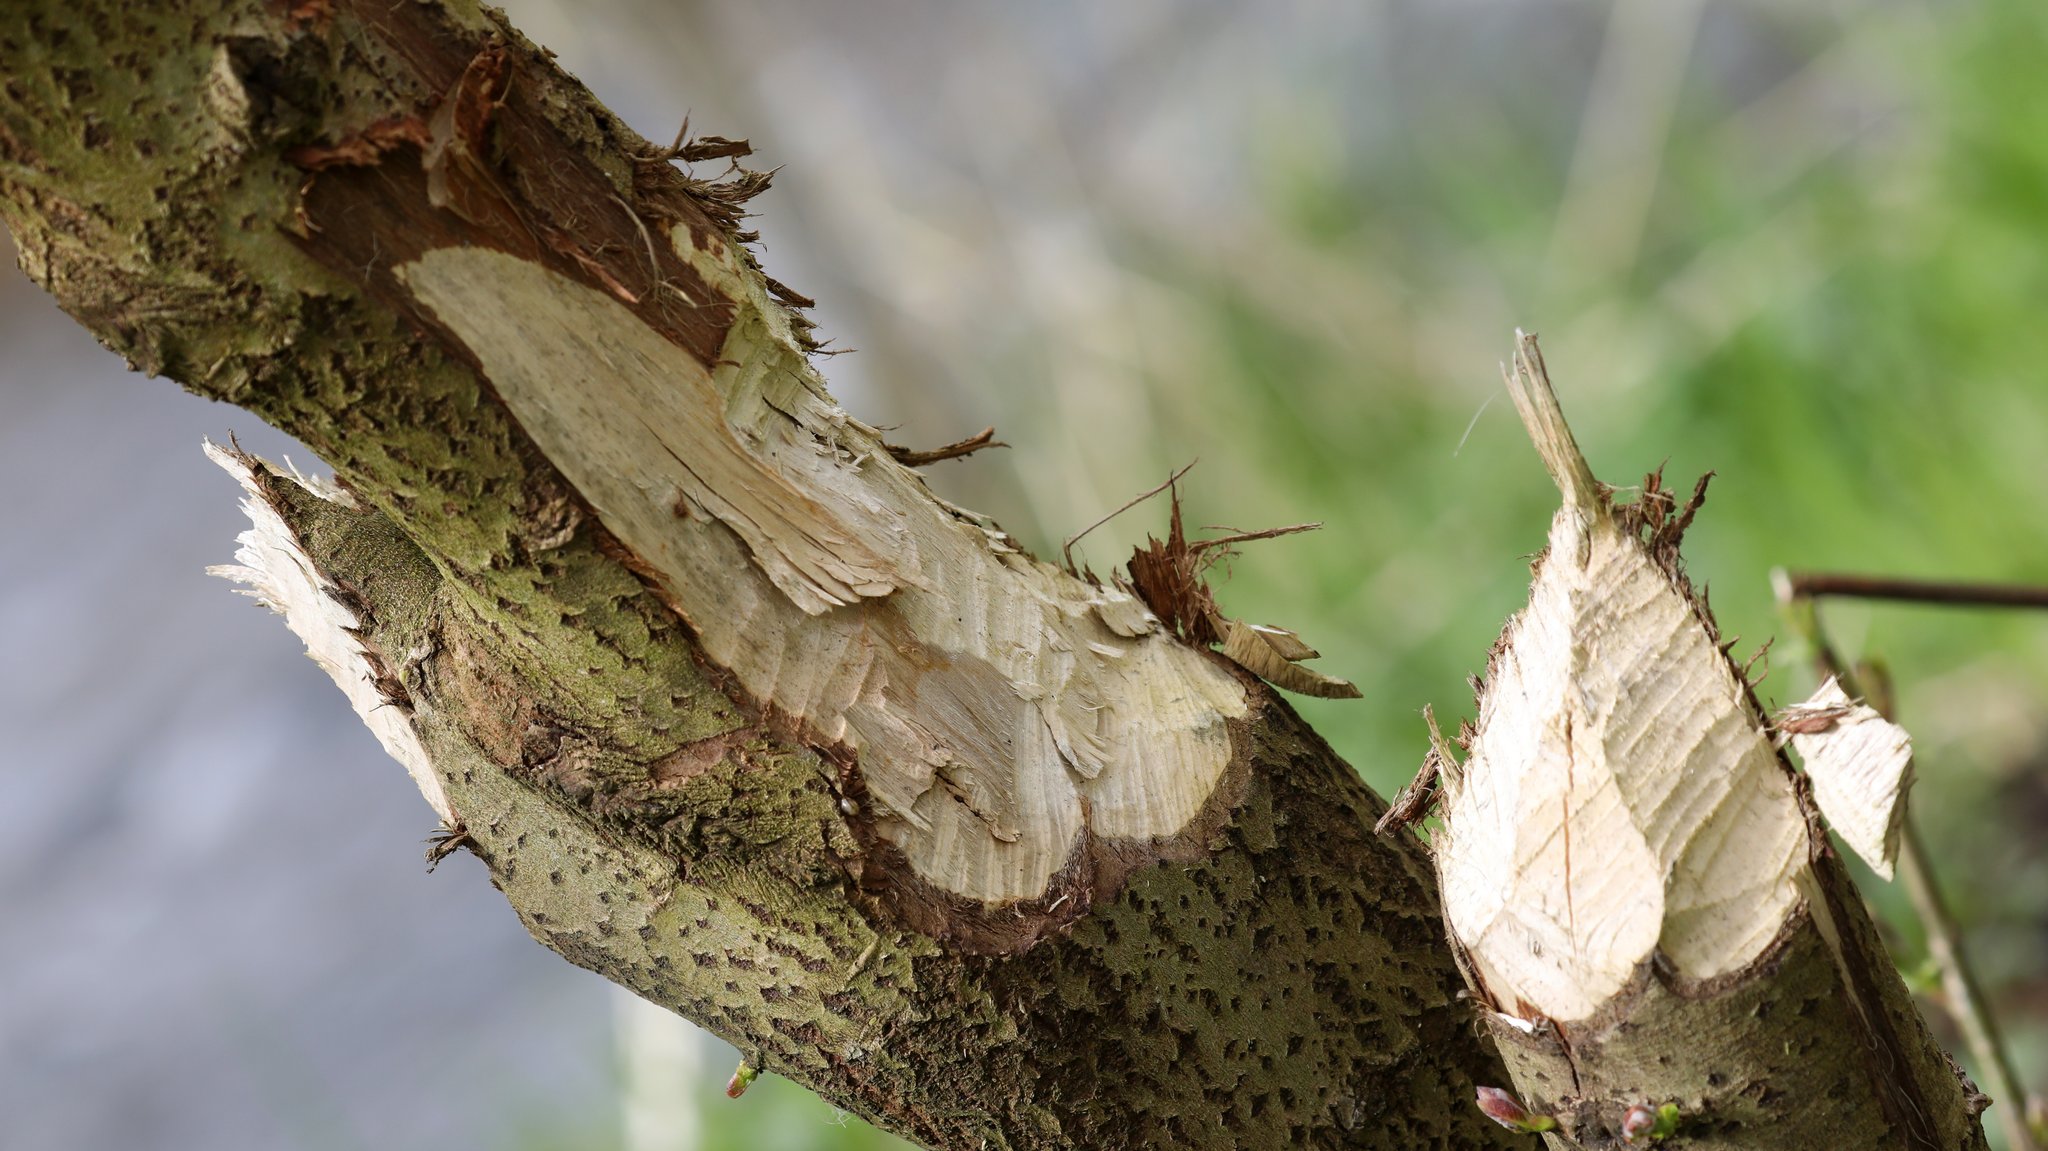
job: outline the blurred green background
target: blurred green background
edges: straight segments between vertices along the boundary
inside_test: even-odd
[[[1778,633],[1763,694],[1773,706],[1805,696],[1813,680],[1770,599],[1773,566],[2048,584],[2048,8],[2036,0],[1584,3],[967,4],[514,0],[510,15],[649,137],[665,141],[687,110],[699,132],[751,136],[777,186],[757,201],[767,270],[820,301],[821,333],[859,351],[823,364],[848,409],[917,447],[950,442],[991,423],[1012,448],[927,470],[942,495],[992,514],[1043,557],[1084,524],[1199,456],[1181,490],[1190,522],[1247,529],[1321,519],[1323,532],[1249,546],[1216,589],[1227,613],[1299,630],[1365,699],[1298,705],[1375,787],[1390,793],[1421,761],[1424,703],[1453,725],[1502,622],[1519,604],[1556,499],[1497,382],[1516,325],[1537,331],[1583,448],[1604,480],[1626,486],[1663,462],[1673,487],[1719,473],[1686,553],[1739,653]],[[2029,1086],[2048,1085],[2048,616],[1845,604],[1826,612],[1837,645],[1888,662],[1919,754],[1915,808]],[[653,1056],[640,1073],[622,1040],[619,1078],[696,1067],[689,1116],[635,1126],[597,1108],[536,1116],[514,1148],[855,1148],[887,1141],[787,1084],[766,1078],[739,1102],[719,1095],[729,1055]],[[1165,519],[1156,501],[1092,534],[1079,551],[1103,573]],[[1903,969],[1921,971],[1925,947],[1897,892],[1864,876]],[[1946,1045],[1961,1047],[1935,995],[1929,1013]]]

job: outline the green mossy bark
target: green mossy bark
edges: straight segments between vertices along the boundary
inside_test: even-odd
[[[1255,685],[1248,754],[1203,860],[1144,868],[1066,933],[1017,956],[971,956],[891,924],[861,899],[848,865],[860,850],[839,812],[842,771],[703,665],[687,631],[443,334],[387,300],[389,258],[372,245],[359,267],[341,259],[346,219],[303,219],[309,173],[286,156],[444,99],[448,73],[496,36],[524,70],[514,97],[570,170],[635,199],[637,139],[490,12],[458,5],[305,6],[77,3],[17,5],[0,32],[0,209],[28,273],[131,365],[252,411],[317,451],[364,507],[350,510],[273,479],[267,492],[364,622],[364,643],[421,737],[478,854],[536,937],[562,954],[696,1020],[839,1104],[933,1147],[1472,1147],[1508,1144],[1470,1105],[1472,1084],[1504,1075],[1458,1001],[1429,868],[1413,838],[1374,839],[1379,803],[1285,705]],[[355,195],[374,193],[379,173],[314,175]],[[691,226],[727,227],[712,196]]]

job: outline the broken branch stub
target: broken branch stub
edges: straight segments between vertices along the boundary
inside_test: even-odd
[[[1442,831],[1433,839],[1450,929],[1525,1101],[1560,1117],[1556,1146],[1581,1146],[1620,1136],[1630,1106],[1671,1099],[1700,1131],[1727,1132],[1689,1145],[1757,1148],[1981,1146],[1981,1131],[1963,1108],[1957,1079],[1919,1021],[1835,859],[1811,839],[1801,802],[1748,686],[1678,562],[1678,541],[1698,502],[1676,511],[1658,483],[1645,486],[1659,497],[1617,509],[1576,448],[1532,337],[1521,336],[1506,384],[1562,496],[1525,608],[1509,622],[1491,656],[1466,763],[1440,772]]]

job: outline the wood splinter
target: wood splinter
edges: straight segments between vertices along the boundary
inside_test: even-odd
[[[991,426],[968,438],[928,450],[918,450],[885,442],[884,448],[895,461],[907,467],[919,467],[946,460],[966,457],[986,448],[1007,448],[1008,444],[994,439],[995,428]]]
[[[1891,880],[1905,820],[1906,800],[1912,784],[1912,754],[1909,735],[1869,706],[1851,699],[1837,679],[1830,677],[1810,700],[1780,711],[1773,724],[1800,756],[1812,786],[1813,798],[1835,833],[1882,878]]]
[[[1457,761],[1449,743],[1439,729],[1431,704],[1423,707],[1423,716],[1429,732],[1431,747],[1416,775],[1399,791],[1375,825],[1375,834],[1385,836],[1397,828],[1411,826],[1424,818],[1437,799],[1439,776],[1457,771]]]

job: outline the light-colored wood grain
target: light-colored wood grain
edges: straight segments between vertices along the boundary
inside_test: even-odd
[[[1744,967],[1770,944],[1799,900],[1794,880],[1804,860],[1805,830],[1789,783],[1730,663],[1703,624],[1688,593],[1618,520],[1576,449],[1531,351],[1522,353],[1509,383],[1540,450],[1564,494],[1527,607],[1508,624],[1485,687],[1470,760],[1446,777],[1448,796],[1439,856],[1449,920],[1501,1011],[1568,1021],[1588,1017],[1659,951],[1682,976],[1705,978]]]
[[[1891,880],[1905,820],[1906,801],[1912,782],[1912,754],[1909,733],[1868,706],[1851,699],[1832,676],[1813,697],[1780,713],[1776,722],[1786,732],[1812,784],[1813,798],[1832,829],[1879,875]]]
[[[1246,714],[1244,688],[1211,659],[1170,637],[1127,592],[1089,584],[1024,556],[980,521],[931,497],[919,475],[889,459],[878,434],[833,404],[751,276],[736,275],[719,240],[700,250],[680,231],[676,251],[746,304],[712,372],[610,296],[519,258],[482,249],[438,249],[399,270],[410,290],[466,344],[520,423],[619,538],[651,567],[713,661],[730,670],[750,694],[856,751],[880,832],[902,849],[922,879],[988,903],[1037,897],[1068,859],[1084,826],[1109,839],[1172,836],[1203,806],[1231,755],[1226,720]]]

